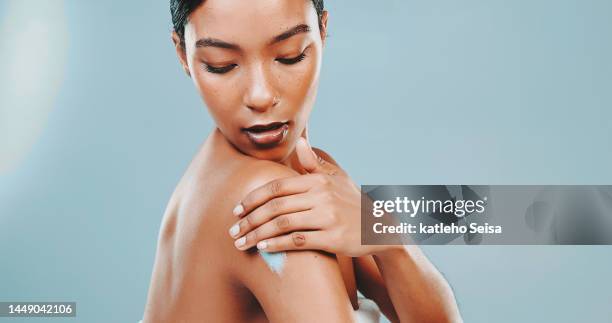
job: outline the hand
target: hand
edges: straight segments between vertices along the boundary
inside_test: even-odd
[[[305,139],[299,138],[296,148],[299,161],[308,174],[274,180],[250,192],[234,210],[234,214],[241,218],[229,231],[231,236],[236,239],[235,246],[242,251],[256,246],[261,250],[269,252],[310,249],[321,250],[333,253],[356,257],[380,251],[385,246],[369,246],[361,245],[361,192],[342,169],[337,166],[325,161],[314,153]]]

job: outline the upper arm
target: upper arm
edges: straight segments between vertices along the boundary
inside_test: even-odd
[[[271,322],[309,322],[318,321],[353,322],[353,310],[346,291],[336,256],[318,251],[292,251],[286,252],[284,257],[279,257],[283,264],[279,270],[273,270],[256,250],[245,251],[238,251],[242,259],[235,269],[238,278],[251,292],[259,302]],[[276,164],[249,172],[256,175],[244,177],[245,194],[257,187],[275,179],[298,175],[294,170]]]
[[[371,255],[355,258],[356,271],[356,278],[358,282],[358,287],[361,293],[368,298],[373,300],[379,307],[386,317],[393,322],[399,322],[395,309],[390,298],[383,278],[375,261]]]
[[[312,322],[319,321],[350,322],[354,320],[352,307],[346,293],[340,270],[335,257],[329,254],[315,251],[292,251],[287,253],[284,266],[277,272],[273,271],[265,265],[263,259],[256,253],[252,254],[252,263],[244,272],[244,281],[246,286],[254,295],[260,303],[268,319],[272,322]]]

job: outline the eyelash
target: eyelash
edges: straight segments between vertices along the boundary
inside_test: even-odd
[[[237,64],[232,64],[225,66],[219,67],[215,67],[208,64],[204,63],[204,66],[207,72],[218,74],[223,74],[227,73],[236,67],[237,67]],[[282,64],[287,65],[293,65],[298,63],[302,61],[307,57],[305,51],[299,55],[295,57],[291,58],[278,58],[275,60]]]
[[[236,67],[238,65],[234,64],[231,64],[226,66],[220,67],[215,67],[204,63],[205,68],[207,71],[208,72],[216,74],[224,74],[230,71]]]
[[[304,52],[303,52],[299,55],[295,57],[291,58],[277,58],[276,60],[282,64],[288,65],[292,65],[302,61],[306,56],[305,50]]]

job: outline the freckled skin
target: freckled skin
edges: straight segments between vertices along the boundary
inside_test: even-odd
[[[255,251],[238,251],[227,231],[236,220],[231,210],[247,193],[271,180],[303,173],[297,162],[295,147],[297,139],[307,135],[307,122],[316,97],[323,50],[325,30],[319,30],[317,14],[310,0],[208,0],[193,12],[185,29],[184,48],[175,33],[173,39],[181,66],[190,76],[217,126],[199,150],[172,195],[161,225],[155,262],[143,322],[308,322],[319,321],[350,322],[355,304],[357,284],[365,295],[375,300],[387,316],[394,318],[393,308],[380,274],[371,256],[352,259],[316,251],[289,251],[281,274],[274,273]],[[286,138],[277,146],[265,149],[253,145],[241,129],[256,124],[265,124],[274,121],[288,121],[290,126]],[[208,37],[239,45],[240,51],[209,47],[195,48],[197,40]],[[307,24],[312,31],[298,34],[271,46],[270,39],[299,24]],[[293,65],[283,65],[275,59],[293,57],[303,52],[307,55],[303,60]],[[211,73],[204,64],[220,67],[235,64],[235,68],[224,74]],[[333,163],[333,159],[322,151],[316,150],[323,158]]]

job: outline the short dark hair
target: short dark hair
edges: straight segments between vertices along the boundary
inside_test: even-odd
[[[197,9],[201,5],[206,1],[204,0],[170,0],[170,10],[172,19],[173,29],[178,35],[180,39],[182,45],[184,45],[184,32],[185,26],[191,13]],[[320,29],[322,26],[322,15],[324,11],[324,0],[311,0],[316,10],[318,18]]]

